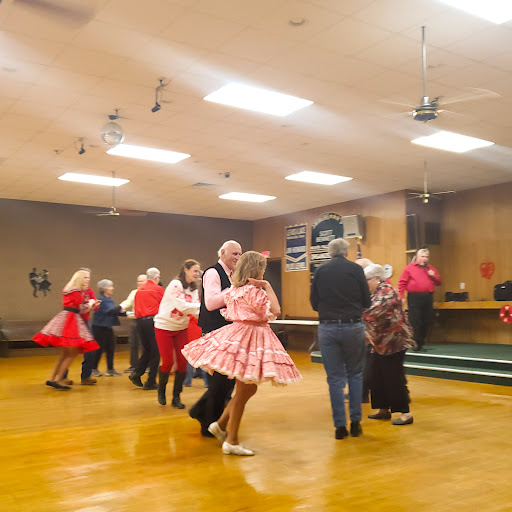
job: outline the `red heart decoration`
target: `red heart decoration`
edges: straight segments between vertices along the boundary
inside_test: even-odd
[[[480,265],[480,270],[482,277],[486,278],[487,279],[491,279],[492,275],[493,275],[495,270],[495,266],[493,262],[485,262]]]

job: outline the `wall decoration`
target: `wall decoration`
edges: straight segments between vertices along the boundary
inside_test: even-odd
[[[37,292],[42,292],[43,296],[47,296],[47,292],[50,292],[51,283],[48,279],[48,270],[44,269],[38,273],[36,268],[33,268],[29,275],[29,279],[30,283],[33,288],[33,297],[38,298]]]
[[[330,241],[334,239],[343,237],[343,227],[341,215],[334,213],[326,213],[315,220],[312,225],[310,253],[310,262],[321,261],[326,261],[330,259],[327,250],[327,246]]]
[[[508,304],[500,309],[499,315],[501,319],[504,323],[512,323],[512,309]]]
[[[285,239],[286,243],[285,252],[285,272],[307,270],[307,243],[306,239],[307,233],[307,224],[297,225],[285,227]]]
[[[480,265],[480,272],[482,276],[483,277],[487,279],[491,279],[492,275],[493,275],[495,270],[495,266],[493,262],[485,262]]]

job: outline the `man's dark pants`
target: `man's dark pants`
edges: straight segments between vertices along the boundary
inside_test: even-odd
[[[145,369],[149,367],[149,373],[147,383],[152,384],[156,383],[156,378],[158,370],[158,366],[160,361],[160,356],[155,336],[153,317],[136,318],[137,327],[142,347],[142,354],[138,361],[133,374],[138,377],[140,377],[145,373]]]
[[[413,329],[413,336],[418,346],[418,350],[422,349],[425,343],[432,322],[433,314],[433,293],[429,292],[410,292],[408,295],[408,309],[409,321]]]

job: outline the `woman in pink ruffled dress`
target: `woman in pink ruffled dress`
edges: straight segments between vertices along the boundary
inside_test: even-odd
[[[262,280],[266,265],[266,260],[261,254],[254,251],[248,251],[242,255],[236,266],[232,279],[232,286],[225,297],[226,309],[223,315],[233,323],[211,332],[185,346],[182,352],[192,366],[202,368],[210,373],[216,371],[236,380],[235,394],[218,420],[210,425],[208,429],[222,444],[222,449],[225,454],[241,455],[254,455],[253,451],[245,448],[239,444],[238,430],[246,403],[256,393],[258,384],[269,380],[275,385],[285,385],[301,378],[299,371],[268,324],[280,314],[279,302],[270,284]]]

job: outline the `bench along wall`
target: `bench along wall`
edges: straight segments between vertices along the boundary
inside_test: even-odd
[[[394,274],[391,280],[396,285],[400,274],[406,263],[406,220],[405,191],[391,193],[348,202],[340,203],[280,216],[254,221],[254,247],[256,251],[270,250],[270,258],[280,258],[284,260],[285,242],[285,226],[304,223],[308,223],[308,234],[307,243],[309,248],[312,222],[322,214],[332,212],[343,215],[361,214],[366,220],[366,236],[362,243],[362,255],[379,264],[391,264],[394,268]],[[292,317],[316,317],[317,315],[311,308],[309,303],[310,277],[309,271],[284,272],[284,264],[282,264],[282,310],[284,315]],[[352,238],[348,258],[352,260],[356,259],[356,240]]]
[[[198,259],[204,269],[217,261],[217,250],[225,240],[232,239],[240,241],[244,250],[252,249],[252,222],[213,218],[151,213],[140,217],[123,216],[115,217],[100,217],[83,213],[84,208],[79,206],[15,200],[0,199],[0,238],[2,245],[0,256],[2,275],[2,292],[0,296],[0,317],[6,320],[45,320],[56,314],[61,306],[61,290],[76,269],[82,266],[92,268],[92,285],[94,289],[101,278],[113,279],[115,287],[114,298],[117,303],[125,299],[130,290],[134,288],[136,276],[152,266],[159,267],[165,286],[176,275],[182,262],[188,258]],[[48,270],[51,291],[46,298],[40,292],[38,298],[34,298],[28,276],[34,267],[40,272],[44,269]]]

